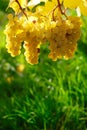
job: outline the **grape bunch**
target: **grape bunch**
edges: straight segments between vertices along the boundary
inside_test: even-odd
[[[50,58],[55,61],[56,60],[58,59],[56,58],[60,58],[65,57],[63,58],[68,59],[72,57],[75,51],[77,46],[77,42],[80,37],[81,34],[80,27],[81,22],[79,18],[78,17],[74,17],[70,16],[67,20],[61,20],[61,22],[57,21],[55,28],[52,28],[51,31],[50,37],[47,39],[50,41],[50,45],[49,48],[51,51],[49,55],[49,59]]]
[[[72,6],[70,1],[68,0],[63,0],[65,1],[59,0],[50,1],[46,0],[43,0],[44,3],[45,1],[45,6],[37,6],[36,11],[34,12],[32,12],[32,8],[35,6],[28,7],[29,3],[28,4],[26,0],[25,1],[21,0],[10,0],[9,7],[10,7],[14,10],[14,14],[9,14],[8,17],[9,21],[8,24],[7,24],[4,32],[6,36],[6,47],[8,51],[13,57],[19,55],[21,52],[21,45],[22,43],[25,50],[24,54],[27,62],[31,64],[37,64],[40,52],[40,47],[42,44],[46,44],[46,41],[49,41],[50,44],[49,45],[50,52],[48,56],[50,58],[54,61],[61,58],[68,59],[72,57],[77,47],[77,41],[79,40],[81,33],[80,27],[81,25],[81,21],[80,17],[76,16],[67,16],[66,12],[64,11],[68,8],[77,8],[79,5],[79,8],[84,9],[81,7],[81,3],[83,0],[79,2],[79,0],[76,0],[76,4],[75,2]],[[85,9],[86,11],[86,7],[84,7]]]
[[[38,62],[38,58],[40,49],[40,45],[46,41],[46,36],[45,34],[47,29],[46,25],[47,26],[46,20],[42,19],[44,18],[39,18],[35,16],[31,15],[27,20],[25,16],[23,16],[19,18],[16,15],[15,17],[11,14],[9,14],[8,17],[9,21],[4,32],[6,35],[6,43],[7,41],[6,47],[8,51],[13,57],[19,55],[21,51],[20,48],[21,50],[21,43],[25,42],[24,43],[25,54],[24,52],[24,54],[28,63],[35,64],[39,63]]]

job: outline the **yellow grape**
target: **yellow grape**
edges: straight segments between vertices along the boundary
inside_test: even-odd
[[[73,56],[74,53],[76,49],[77,45],[77,41],[80,37],[81,33],[80,31],[80,27],[81,21],[80,23],[80,18],[76,17],[68,17],[68,20],[64,20],[60,21],[62,23],[60,24],[56,23],[56,25],[53,29],[52,27],[50,34],[51,33],[49,38],[47,39],[50,41],[50,45],[49,47],[50,51],[49,58],[50,58],[55,61],[58,59],[56,58],[60,58],[65,57],[63,58],[67,59]]]
[[[39,0],[37,1],[33,0],[28,3],[29,6],[31,6],[29,4],[34,4],[35,6],[36,2],[39,2],[43,1],[45,2],[45,6],[39,6],[36,8],[36,12],[31,12],[26,9],[25,12],[27,17],[24,16],[26,15],[18,15],[17,13],[24,11],[22,9],[26,7],[27,3],[26,5],[27,0],[26,1],[20,0],[10,0],[10,2],[9,6],[14,9],[15,13],[14,15],[10,14],[8,16],[9,21],[7,25],[6,24],[5,32],[4,30],[6,37],[6,47],[8,52],[13,56],[19,55],[21,51],[21,42],[22,44],[23,42],[25,51],[24,54],[27,62],[31,64],[37,64],[38,62],[39,55],[40,51],[40,45],[46,43],[46,41],[49,41],[50,45],[49,46],[50,52],[48,56],[50,58],[55,61],[59,58],[65,57],[64,58],[66,59],[71,58],[73,55],[75,51],[77,46],[77,42],[80,37],[81,33],[80,28],[81,23],[79,17],[69,16],[69,17],[65,15],[65,18],[61,16],[64,15],[62,11],[63,6],[58,6],[58,1],[56,0],[51,1],[47,0]],[[85,0],[70,0],[72,1],[66,0],[59,0],[60,4],[62,3],[60,2],[64,2],[64,6],[70,8],[75,8],[78,6],[80,7],[81,11],[86,13],[86,9]],[[81,3],[82,1],[82,5]]]
[[[37,64],[38,63],[38,55],[39,55],[39,52],[38,52],[38,45],[39,45],[39,42],[37,42],[37,38],[36,41],[34,40],[34,41],[31,41],[31,43],[27,42],[24,43],[25,52],[24,55],[25,55],[26,59],[27,62],[31,64]],[[36,43],[37,42],[37,43]]]

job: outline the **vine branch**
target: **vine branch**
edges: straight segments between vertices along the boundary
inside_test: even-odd
[[[23,14],[25,15],[27,19],[28,19],[28,18],[25,12],[21,6],[18,0],[15,0],[15,1],[18,5]]]

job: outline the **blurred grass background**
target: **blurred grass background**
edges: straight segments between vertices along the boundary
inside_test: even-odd
[[[23,54],[15,58],[13,58],[8,54],[6,49],[5,46],[6,43],[5,38],[3,31],[7,22],[7,14],[6,9],[8,4],[8,0],[1,0],[0,7],[0,130],[87,130],[87,17],[83,17],[83,21],[84,21],[82,29],[82,34],[81,38],[78,42],[78,47],[76,52],[73,58],[67,61],[63,60],[59,60],[55,62],[53,62],[49,59],[47,57],[48,54],[47,45],[41,48],[41,53],[40,57],[39,62],[37,65],[33,65],[33,66],[26,63],[25,59]]]

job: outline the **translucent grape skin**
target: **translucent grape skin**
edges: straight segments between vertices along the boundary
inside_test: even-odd
[[[80,27],[81,24],[80,19],[79,17],[71,16],[67,16],[64,20],[62,16],[63,15],[62,12],[59,12],[60,14],[61,15],[55,14],[53,18],[53,14],[47,16],[43,16],[42,13],[44,10],[38,13],[38,11],[34,13],[27,10],[26,11],[27,18],[24,14],[20,16],[19,15],[15,15],[18,13],[16,11],[14,16],[13,14],[9,14],[8,17],[9,21],[8,24],[7,24],[4,32],[6,36],[6,47],[8,51],[13,57],[19,55],[21,52],[21,43],[25,44],[24,45],[25,52],[24,53],[26,60],[29,64],[37,64],[38,62],[40,51],[40,45],[46,43],[46,41],[49,41],[50,43],[49,47],[50,51],[49,55],[47,56],[50,58],[54,61],[63,57],[63,58],[68,59],[72,57],[77,47],[77,42],[79,39],[81,34]],[[65,0],[66,3],[64,3],[67,7],[67,4],[68,0]],[[52,4],[55,4],[56,6],[56,1]],[[69,8],[70,6],[70,4],[68,3]],[[51,8],[51,7],[52,6],[48,7]],[[49,1],[47,4],[48,5]],[[77,6],[76,4],[75,7]],[[53,10],[53,5],[52,8]],[[46,10],[47,12],[47,7]],[[80,0],[76,0],[78,1]],[[21,9],[20,11],[22,11]],[[49,13],[48,11],[47,13]]]

